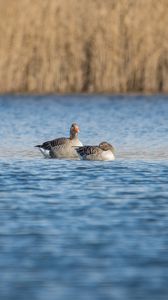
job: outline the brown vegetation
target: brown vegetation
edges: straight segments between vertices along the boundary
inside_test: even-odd
[[[0,92],[35,92],[40,93],[71,92],[168,92],[168,0],[51,0],[0,0]]]

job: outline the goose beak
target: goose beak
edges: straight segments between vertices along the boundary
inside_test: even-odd
[[[81,132],[80,131],[79,127],[75,127],[74,131],[77,133]]]

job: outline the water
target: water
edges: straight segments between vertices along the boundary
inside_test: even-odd
[[[7,96],[0,99],[0,228],[0,299],[5,300],[58,300],[76,299],[85,300],[133,300],[138,299],[167,300],[168,291],[168,188],[168,100],[166,96],[145,97],[125,96],[120,97],[100,96],[72,96],[60,97],[56,96],[38,97]],[[68,135],[70,124],[75,121],[81,126],[80,140],[85,144],[96,144],[104,140],[111,142],[116,147],[116,162],[94,162],[44,159],[34,146],[50,138]]]

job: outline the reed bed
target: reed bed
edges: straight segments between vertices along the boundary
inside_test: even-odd
[[[50,93],[101,92],[114,93],[137,92],[168,92],[168,0],[162,0],[66,0],[0,0],[0,93]]]

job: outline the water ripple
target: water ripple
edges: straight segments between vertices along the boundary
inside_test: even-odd
[[[2,116],[0,120],[1,129],[0,170],[0,267],[1,278],[0,295],[3,300],[14,299],[20,300],[33,298],[39,300],[71,299],[112,300],[138,299],[149,300],[166,300],[168,292],[167,284],[168,276],[167,268],[168,264],[167,252],[168,238],[168,186],[167,121],[168,103],[164,98],[154,97],[150,102],[148,98],[134,99],[127,97],[123,99],[103,96],[96,102],[92,98],[82,99],[77,96],[73,99],[49,97],[40,99],[35,97],[22,100],[21,96],[14,100],[1,98],[0,103]],[[102,140],[112,141],[116,148],[116,162],[96,162],[43,159],[38,151],[32,147],[39,142],[63,133],[63,129],[75,120],[81,125],[81,139],[86,143],[92,142],[97,143]]]

